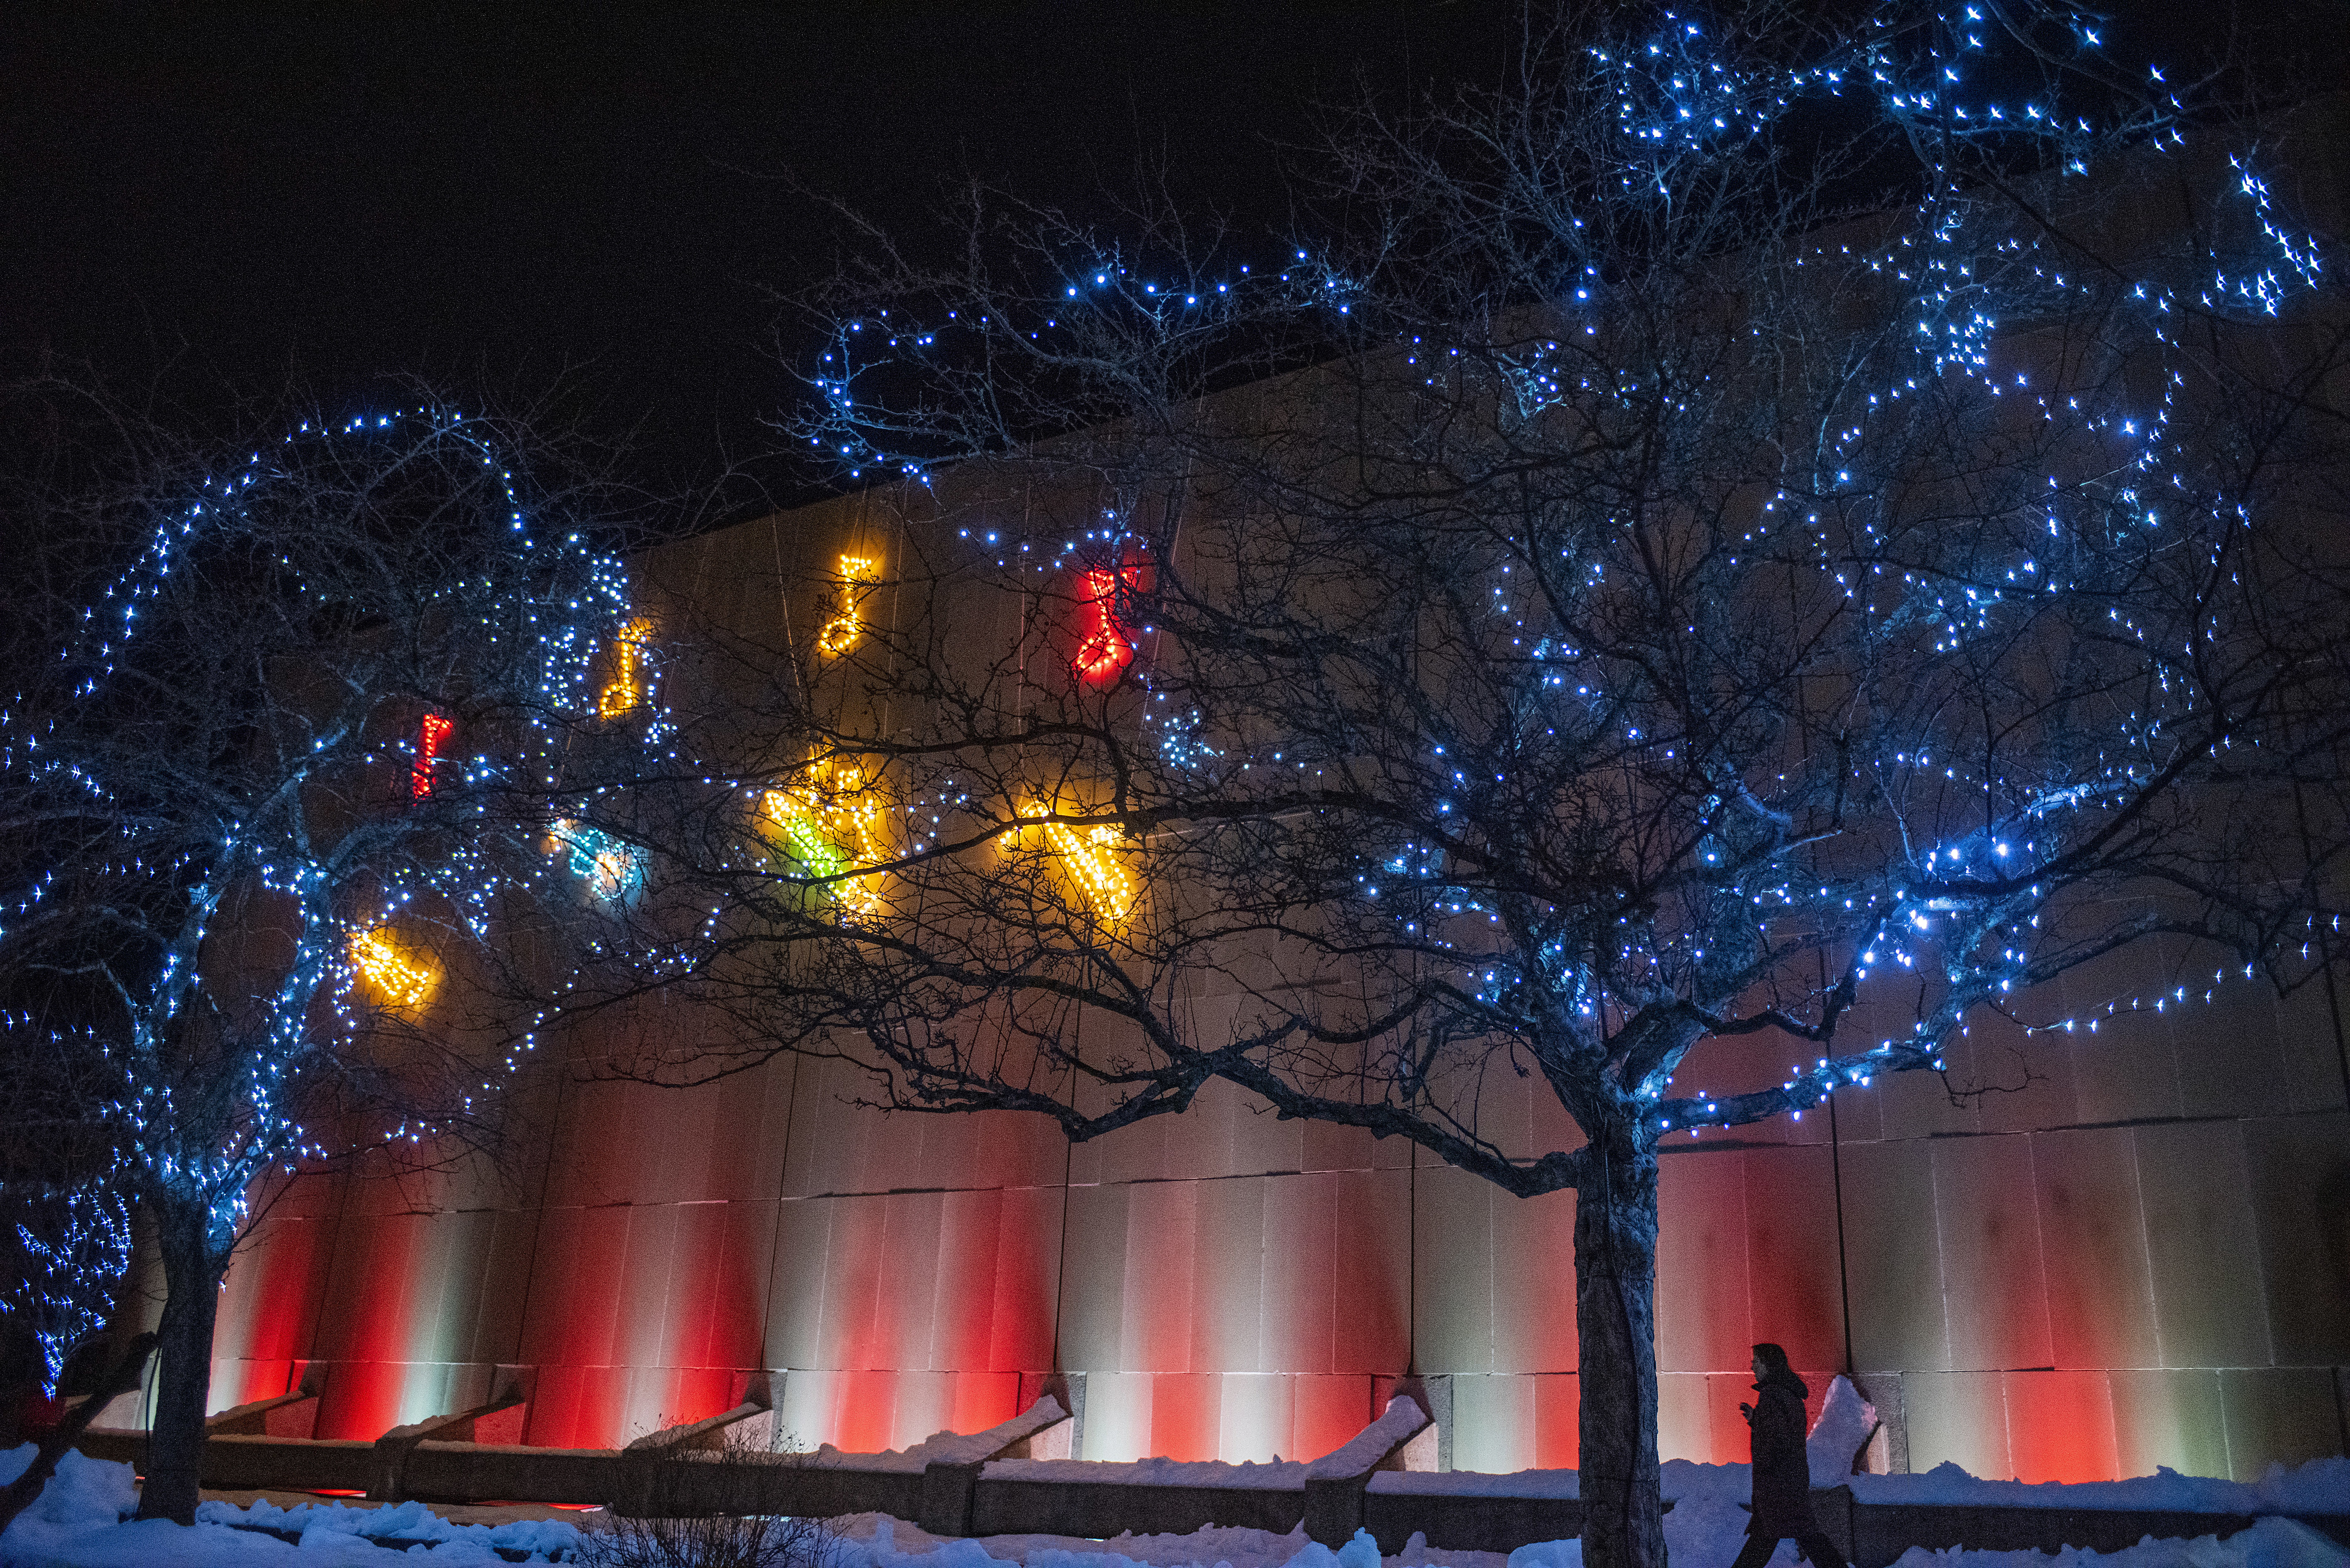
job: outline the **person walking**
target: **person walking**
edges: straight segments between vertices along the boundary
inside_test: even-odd
[[[1841,1554],[1822,1530],[1811,1508],[1809,1463],[1806,1450],[1804,1403],[1809,1388],[1793,1371],[1783,1348],[1774,1343],[1754,1344],[1752,1365],[1758,1401],[1740,1407],[1752,1430],[1752,1513],[1747,1540],[1732,1568],[1764,1568],[1781,1539],[1794,1539],[1799,1551],[1816,1568],[1847,1568]]]

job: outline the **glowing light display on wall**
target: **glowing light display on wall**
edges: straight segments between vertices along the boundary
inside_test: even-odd
[[[1119,861],[1118,847],[1121,836],[1116,826],[1103,825],[1082,828],[1060,822],[1041,823],[1047,843],[1078,886],[1096,916],[1108,923],[1125,920],[1135,901],[1136,887],[1132,876]],[[1045,816],[1051,808],[1036,804],[1023,814],[1033,818]]]
[[[827,657],[844,654],[860,639],[863,631],[861,610],[863,596],[879,578],[877,563],[869,557],[843,555],[839,559],[840,592],[836,614],[818,633],[817,647]]]
[[[411,798],[426,799],[432,794],[434,784],[432,771],[442,745],[453,732],[453,722],[442,713],[428,713],[421,720],[411,771]]]
[[[858,916],[878,914],[882,903],[879,873],[847,877],[854,866],[877,864],[889,858],[880,832],[881,802],[864,788],[862,771],[851,763],[816,763],[800,783],[763,793],[760,815],[780,833],[783,849],[810,878],[847,878],[826,884],[845,909]]]
[[[641,887],[644,875],[644,854],[638,848],[598,828],[566,820],[556,823],[551,831],[557,845],[570,849],[569,870],[588,882],[591,893],[607,901],[630,897]]]
[[[1121,587],[1129,591],[1139,587],[1137,568],[1129,566],[1117,569],[1093,568],[1082,574],[1079,601],[1085,630],[1073,663],[1077,671],[1087,680],[1104,683],[1115,679],[1133,657],[1135,647],[1128,630],[1118,617],[1118,597]]]
[[[354,934],[350,941],[350,962],[387,1007],[407,1009],[421,1005],[435,986],[439,976],[431,967],[401,952],[381,929]]]
[[[611,719],[633,711],[646,701],[646,686],[643,678],[643,649],[652,631],[650,622],[641,618],[631,621],[622,628],[613,643],[613,679],[602,689],[598,708],[599,716]]]

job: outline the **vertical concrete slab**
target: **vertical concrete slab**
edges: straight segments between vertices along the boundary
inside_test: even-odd
[[[1315,1459],[1343,1445],[1376,1417],[1372,1378],[1352,1374],[1295,1376],[1287,1379],[1291,1388],[1294,1429],[1281,1451],[1285,1458]]]
[[[1123,1370],[1123,1319],[1130,1186],[1121,1185],[1073,1187],[1068,1193],[1064,1269],[1060,1290],[1060,1366],[1093,1375]],[[1088,1383],[1087,1444],[1091,1450],[1097,1390]],[[1147,1435],[1147,1395],[1143,1428]]]
[[[2229,1475],[2239,1481],[2257,1481],[2271,1464],[2293,1465],[2343,1452],[2342,1426],[2331,1367],[2222,1368],[2219,1375],[2229,1454]]]
[[[1962,1371],[1933,1373],[1906,1372],[1903,1381],[1911,1471],[1922,1473],[1943,1462],[1955,1462],[1978,1478],[2005,1480],[2015,1475],[2008,1441],[2002,1373]]]
[[[1575,1469],[1579,1463],[1579,1376],[1574,1373],[1542,1374],[1526,1380],[1534,1385],[1534,1466],[1544,1469]]]
[[[2292,1116],[2266,1116],[2244,1122],[2247,1160],[2274,1357],[2281,1365],[2350,1365],[2350,1115],[2330,1112]]]
[[[1950,1367],[1929,1147],[1920,1142],[1848,1144],[1841,1150],[1853,1354],[1857,1366],[1941,1371]]]
[[[1157,1378],[1147,1373],[1088,1371],[1082,1453],[1072,1456],[1082,1459],[1123,1462],[1151,1457],[1152,1400]]]
[[[2017,1135],[1935,1140],[1931,1157],[1951,1367],[1955,1369],[2032,1367],[2052,1365],[2042,1255],[2037,1225],[2029,1140]],[[1979,1287],[1989,1281],[2000,1282],[1995,1291]]]
[[[2186,1475],[2219,1477],[2228,1474],[2227,1432],[2220,1392],[2220,1374],[2213,1370],[2135,1369],[2110,1372],[2107,1378],[2116,1438],[2116,1471],[2122,1477],[2150,1476],[2163,1467]]]
[[[1190,1373],[1200,1182],[1188,1181],[1137,1183],[1128,1189],[1127,1244],[1122,1295],[1118,1366],[1125,1370],[1167,1374]],[[1212,1422],[1206,1440],[1212,1445]]]
[[[2041,1232],[2049,1311],[2051,1363],[2059,1369],[2106,1369],[2154,1366],[2159,1364],[2145,1220],[2139,1199],[2134,1144],[2128,1128],[2098,1128],[2039,1133],[2031,1138],[2033,1195]]]
[[[1338,1373],[1401,1374],[1411,1358],[1409,1323],[1411,1282],[1411,1172],[1394,1167],[1372,1170],[1338,1173],[1326,1179],[1332,1191],[1330,1311],[1334,1326],[1330,1368]]]
[[[2078,1482],[2120,1479],[2116,1428],[2107,1373],[2102,1370],[2012,1371],[2005,1374],[2003,1389],[2009,1448],[2016,1479],[2029,1482]]]
[[[1659,1223],[1655,1297],[1657,1361],[1660,1373],[1698,1375],[1740,1366],[1752,1344],[1749,1286],[1749,1226],[1746,1158],[1735,1148],[1675,1151],[1660,1160]],[[1701,1381],[1690,1406],[1690,1424],[1670,1453],[1690,1458],[1703,1447]]]
[[[1002,1193],[997,1235],[993,1314],[987,1365],[993,1372],[1012,1374],[1064,1366],[1084,1369],[1089,1363],[1061,1360],[1056,1355],[1066,1189],[1055,1188],[1012,1189]]]
[[[1490,1374],[1493,1365],[1492,1187],[1479,1179],[1447,1166],[1417,1172],[1414,1263],[1414,1357],[1422,1374],[1470,1376]],[[1456,1410],[1457,1429],[1467,1428],[1466,1406]],[[1483,1468],[1460,1459],[1456,1451],[1456,1468]]]
[[[869,1370],[891,1366],[882,1347],[894,1342],[898,1303],[882,1301],[879,1289],[886,1247],[886,1198],[860,1196],[832,1199],[816,1345],[811,1366],[852,1370]]]
[[[2301,1112],[2345,1109],[2345,1084],[2341,1037],[2333,1011],[2336,1002],[2350,1003],[2338,981],[2335,998],[2329,999],[2323,982],[2307,984],[2276,1002],[2282,1077],[2278,1085],[2280,1109]]]
[[[892,1194],[883,1200],[885,1220],[876,1295],[888,1324],[877,1333],[866,1366],[910,1371],[932,1366],[944,1194],[929,1192]]]
[[[784,1201],[777,1205],[775,1247],[765,1314],[764,1351],[760,1364],[771,1367],[814,1368],[818,1363],[831,1210],[837,1199],[816,1199]]]
[[[2272,1358],[2241,1123],[2207,1122],[2139,1127],[2133,1132],[2141,1196],[2146,1215],[2157,1326],[2163,1365],[2173,1367],[2268,1366]]]
[[[2264,984],[2218,980],[2209,971],[2182,977],[2188,998],[2170,1010],[2183,1112],[2189,1116],[2234,1116],[2256,1115],[2268,1108],[2284,1073],[2273,990]]]
[[[939,1248],[931,1282],[932,1339],[921,1366],[937,1370],[983,1369],[991,1366],[995,1288],[994,1272],[999,1243],[1003,1194],[996,1190],[950,1191],[941,1195]]]
[[[1266,1214],[1268,1189],[1274,1178],[1240,1177],[1200,1182],[1198,1188],[1188,1367],[1200,1372],[1253,1373],[1268,1369],[1263,1355],[1267,1315],[1292,1310],[1293,1303],[1270,1296]]]
[[[1574,1233],[1575,1194],[1565,1190],[1522,1199],[1495,1189],[1491,1203],[1492,1231],[1492,1277],[1493,1368],[1497,1373],[1571,1373],[1577,1368],[1577,1338],[1575,1314]]]
[[[1752,1343],[1767,1340],[1782,1344],[1795,1368],[1846,1366],[1843,1264],[1838,1252],[1835,1152],[1822,1145],[1747,1149],[1739,1157],[1745,1177],[1750,1320],[1745,1333],[1712,1348],[1719,1358],[1707,1370],[1742,1376],[1749,1366]]]
[[[1524,1376],[1454,1376],[1452,1379],[1454,1423],[1452,1469],[1504,1474],[1536,1466],[1534,1398],[1536,1378]]]
[[[1724,1462],[1716,1459],[1707,1375],[1701,1372],[1660,1372],[1659,1378],[1659,1452],[1661,1459],[1682,1459],[1700,1463]]]
[[[1222,1375],[1215,1457],[1228,1463],[1266,1462],[1277,1454],[1284,1458],[1306,1458],[1294,1450],[1295,1377],[1274,1374],[1227,1372]]]
[[[1335,1338],[1339,1316],[1335,1284],[1337,1258],[1336,1178],[1326,1174],[1263,1178],[1261,1299],[1256,1314],[1261,1324],[1260,1369],[1286,1375],[1327,1374],[1335,1369]]]

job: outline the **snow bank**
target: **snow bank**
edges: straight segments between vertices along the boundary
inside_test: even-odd
[[[821,1445],[806,1461],[816,1466],[899,1472],[919,1472],[931,1463],[978,1463],[1032,1432],[1066,1417],[1066,1412],[1050,1394],[1041,1396],[1026,1412],[978,1434],[961,1434],[942,1430],[905,1449],[858,1454],[840,1450],[828,1444]]]
[[[140,1501],[132,1467],[68,1452],[39,1498],[0,1535],[0,1563],[11,1568],[244,1568],[282,1562],[288,1568],[385,1568],[385,1545],[428,1551],[432,1568],[503,1568],[502,1549],[528,1553],[527,1561],[559,1562],[579,1542],[578,1529],[560,1521],[521,1521],[495,1526],[452,1524],[419,1502],[366,1509],[325,1501],[282,1510],[263,1500],[244,1510],[222,1501],[200,1503],[194,1526],[128,1520]],[[31,1444],[0,1453],[0,1485],[20,1475],[36,1451]]]
[[[1847,1378],[1839,1374],[1832,1380],[1818,1417],[1805,1441],[1812,1485],[1815,1488],[1838,1486],[1851,1476],[1856,1456],[1877,1428],[1876,1407],[1863,1399]]]
[[[2272,1464],[2261,1482],[2250,1483],[2182,1475],[2162,1467],[2152,1476],[2103,1482],[2040,1483],[1978,1479],[1950,1462],[1921,1474],[1849,1477],[1856,1500],[1867,1503],[1960,1505],[2196,1511],[2247,1514],[2271,1512],[2350,1514],[2350,1459],[2334,1457],[2311,1460],[2292,1469]]]

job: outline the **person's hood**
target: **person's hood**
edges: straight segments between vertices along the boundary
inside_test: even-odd
[[[1753,1386],[1758,1392],[1775,1387],[1788,1392],[1800,1401],[1808,1397],[1808,1385],[1791,1370],[1773,1371]]]

